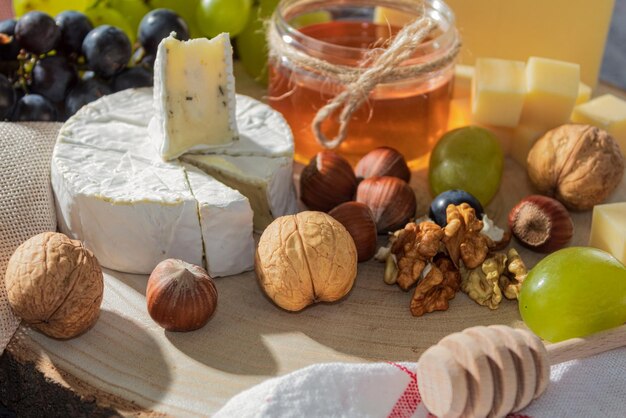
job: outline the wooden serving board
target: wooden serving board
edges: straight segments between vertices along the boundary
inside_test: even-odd
[[[448,334],[475,325],[503,324],[523,328],[516,302],[504,300],[498,309],[493,311],[478,305],[461,292],[452,300],[448,311],[429,314],[419,318],[411,316],[409,309],[412,292],[405,293],[397,287],[383,284],[383,264],[372,261],[360,264],[356,284],[348,296],[337,303],[312,306],[299,313],[290,313],[279,309],[263,295],[253,272],[215,280],[219,296],[217,313],[203,329],[188,333],[165,332],[149,318],[145,303],[146,276],[124,274],[105,270],[105,291],[101,317],[94,328],[80,337],[69,341],[56,341],[22,326],[6,350],[21,361],[34,361],[47,376],[82,395],[87,394],[101,404],[112,406],[121,412],[138,415],[162,413],[177,416],[207,415],[219,409],[230,397],[267,379],[319,362],[416,361],[422,352]],[[501,226],[506,225],[507,212],[523,197],[532,193],[524,170],[512,160],[507,160],[500,191],[486,211]],[[575,232],[571,245],[587,245],[592,212],[573,213]],[[412,184],[418,197],[418,212],[425,213],[430,202],[425,173],[414,173]],[[237,75],[238,92],[258,97],[262,96],[262,90],[244,75]],[[530,268],[543,256],[523,249],[513,242]],[[626,201],[626,180],[622,182],[609,201]]]

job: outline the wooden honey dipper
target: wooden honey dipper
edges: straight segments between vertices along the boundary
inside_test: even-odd
[[[446,336],[437,344],[426,350],[419,359],[417,366],[417,381],[422,400],[429,411],[440,418],[465,417],[504,417],[509,413],[521,410],[544,392],[549,382],[549,369],[550,365],[594,355],[626,345],[626,325],[585,337],[572,339],[549,345],[547,349],[539,338],[529,331],[511,328],[503,325],[479,326]]]

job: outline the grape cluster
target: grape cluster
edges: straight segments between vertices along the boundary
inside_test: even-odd
[[[18,20],[11,19],[0,21],[0,120],[65,120],[84,105],[105,95],[128,88],[152,85],[154,60],[159,42],[173,31],[180,40],[205,36],[212,37],[222,32],[227,32],[236,39],[237,50],[245,70],[262,82],[266,77],[267,50],[262,21],[270,17],[279,0],[13,0],[13,8]]]
[[[153,82],[152,68],[157,46],[162,38],[174,31],[179,39],[189,39],[189,34],[186,22],[174,11],[163,9],[155,9],[142,16],[138,26],[138,41],[133,54],[133,45],[124,30],[109,24],[94,25],[89,13],[84,14],[76,11],[63,11],[54,18],[40,10],[29,11],[19,18],[0,21],[0,119],[19,121],[62,121],[76,112],[84,105],[105,95],[128,88],[151,86]]]

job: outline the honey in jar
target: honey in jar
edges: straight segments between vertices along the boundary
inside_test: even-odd
[[[435,71],[384,84],[379,84],[368,96],[367,101],[351,115],[347,136],[337,150],[354,164],[367,152],[381,146],[390,146],[401,152],[413,167],[424,165],[436,141],[445,131],[447,126],[453,68],[452,63]],[[376,8],[382,3],[391,9],[397,2],[365,1],[351,2],[339,1],[313,2],[309,0],[287,0],[280,4],[272,22],[282,41],[289,42],[302,52],[336,65],[358,67],[373,49],[386,46],[401,27],[376,21]],[[301,63],[274,55],[270,61],[269,103],[284,115],[294,134],[297,161],[305,163],[323,148],[316,140],[311,125],[317,111],[344,89],[344,81],[339,77],[331,77]],[[426,14],[437,23],[437,28],[417,48],[412,62],[427,62],[448,52],[458,40],[451,11],[440,1],[424,1]],[[333,135],[338,131],[338,121],[333,116],[322,124],[323,131]],[[417,13],[420,2],[400,1],[404,14]],[[299,26],[295,24],[308,14],[316,17],[320,21]]]

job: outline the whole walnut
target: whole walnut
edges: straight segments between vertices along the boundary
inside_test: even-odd
[[[46,232],[31,238],[18,247],[10,259],[6,270],[5,281],[9,303],[16,314],[32,327],[51,337],[63,339],[75,337],[88,329],[98,320],[103,294],[103,276],[101,268],[96,258],[80,241],[72,240],[60,233]]]
[[[255,269],[260,285],[269,298],[281,308],[291,311],[299,311],[311,304],[322,301],[329,302],[335,301],[346,295],[352,287],[357,274],[357,253],[353,239],[343,225],[324,212],[306,211],[297,214],[277,218],[266,228],[260,239],[255,258]]]
[[[618,144],[611,135],[601,129],[587,125],[567,124],[549,131],[535,143],[527,157],[528,174],[533,185],[543,194],[553,196],[571,210],[586,210],[602,202],[612,193],[622,180],[624,169],[624,159]]]

